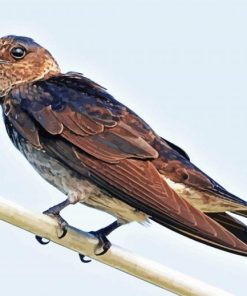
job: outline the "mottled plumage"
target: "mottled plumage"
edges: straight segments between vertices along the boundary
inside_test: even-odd
[[[226,212],[232,212],[247,215],[247,203],[230,193],[191,163],[189,157],[182,149],[160,137],[138,115],[116,100],[102,87],[78,73],[71,72],[61,75],[58,65],[49,53],[30,39],[23,37],[10,36],[0,39],[0,91],[6,127],[9,135],[14,144],[45,179],[66,194],[75,193],[81,203],[111,213],[123,223],[134,221],[144,222],[149,218],[184,235],[212,246],[243,255],[247,255],[247,227]],[[11,55],[11,48],[19,46],[25,48],[25,56],[17,59]]]

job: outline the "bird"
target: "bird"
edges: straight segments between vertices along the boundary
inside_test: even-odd
[[[247,257],[247,226],[236,218],[236,214],[247,218],[247,202],[228,191],[192,163],[187,153],[181,148],[157,134],[145,121],[129,108],[114,98],[105,88],[79,73],[75,72],[62,73],[58,64],[49,51],[28,37],[11,35],[0,38],[0,103],[3,110],[3,117],[7,133],[14,145],[41,176],[65,195],[67,199],[43,212],[58,221],[62,231],[61,239],[66,234],[66,222],[59,213],[67,206],[78,203],[103,211],[113,216],[116,220],[109,225],[91,233],[97,237],[99,242],[94,254],[102,255],[109,250],[111,243],[107,237],[113,231],[122,225],[134,222],[143,224],[153,221],[180,234],[212,247]]]

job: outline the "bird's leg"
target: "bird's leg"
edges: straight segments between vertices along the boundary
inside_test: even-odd
[[[43,212],[43,214],[47,215],[53,218],[57,221],[59,225],[61,230],[62,230],[62,234],[57,236],[60,240],[62,238],[66,235],[67,231],[66,226],[69,224],[61,217],[60,212],[69,205],[77,203],[79,200],[77,194],[72,192],[68,194],[68,198],[62,202],[54,206]],[[50,241],[45,241],[42,237],[38,236],[35,236],[36,239],[39,243],[44,244],[48,244],[49,242]]]
[[[109,234],[119,227],[125,223],[120,222],[122,221],[117,220],[115,221],[109,225],[96,231],[90,231],[89,233],[93,235],[98,238],[99,242],[97,246],[95,251],[95,255],[99,256],[104,254],[110,249],[111,245],[111,244],[107,237]],[[85,255],[81,254],[79,254],[80,259],[83,263],[87,263],[91,261],[92,260],[87,260],[85,259]]]

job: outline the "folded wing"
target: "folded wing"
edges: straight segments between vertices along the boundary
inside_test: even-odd
[[[12,113],[16,110],[28,117],[29,124],[22,127],[16,116],[12,115],[8,118],[24,138],[30,141],[32,135],[34,140],[32,144],[39,143],[46,151],[59,159],[65,164],[90,179],[109,192],[135,208],[144,212],[149,215],[151,219],[180,233],[213,246],[241,254],[247,254],[247,245],[235,236],[222,225],[195,208],[173,191],[164,180],[159,172],[160,157],[159,148],[159,139],[147,124],[134,113],[118,102],[102,88],[80,75],[63,75],[17,88],[11,92],[11,99]],[[183,157],[184,160],[189,161],[185,154],[164,142],[166,149],[173,153],[173,158]],[[28,130],[32,127],[32,133]]]

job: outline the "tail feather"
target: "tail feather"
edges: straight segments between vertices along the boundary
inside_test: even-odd
[[[247,226],[243,223],[234,217],[233,217],[226,213],[207,213],[207,216],[214,220],[220,224],[226,229],[233,234],[239,239],[243,242],[247,244]]]

